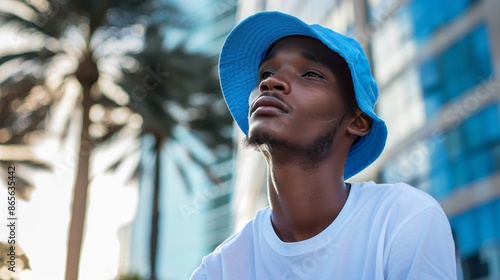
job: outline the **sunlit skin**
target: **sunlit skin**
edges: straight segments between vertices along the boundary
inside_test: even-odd
[[[259,87],[251,93],[249,100],[250,108],[248,142],[261,151],[266,159],[269,171],[268,182],[268,191],[270,206],[272,210],[272,224],[279,238],[286,242],[301,241],[315,236],[327,227],[336,218],[346,201],[349,193],[349,185],[344,182],[344,165],[350,147],[357,137],[368,134],[372,120],[359,110],[349,111],[344,103],[345,93],[340,88],[337,78],[327,64],[332,58],[333,52],[318,40],[301,36],[285,37],[276,43],[268,53],[259,68]]]

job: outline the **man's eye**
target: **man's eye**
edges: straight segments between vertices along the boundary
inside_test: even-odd
[[[260,76],[261,80],[265,80],[266,79],[273,75],[273,73],[269,71],[265,71],[263,72],[262,72]]]
[[[309,71],[305,73],[304,76],[310,77],[314,77],[321,78],[323,77],[319,74],[315,72]]]

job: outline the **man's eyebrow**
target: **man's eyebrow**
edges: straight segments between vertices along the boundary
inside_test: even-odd
[[[321,59],[320,57],[309,52],[301,52],[301,56],[306,59],[313,62],[321,64],[326,67],[331,69],[331,65],[325,59]],[[263,60],[260,63],[259,67],[264,63],[269,60],[275,57],[277,53],[272,51],[268,53],[267,53]]]
[[[260,62],[259,67],[264,63],[269,60],[276,56],[276,52],[268,52],[270,53],[266,53],[266,54],[262,61]]]
[[[301,54],[304,58],[313,62],[319,63],[328,68],[331,68],[331,65],[326,61],[328,60],[323,59],[318,56],[317,56],[312,53],[306,52],[302,52]]]

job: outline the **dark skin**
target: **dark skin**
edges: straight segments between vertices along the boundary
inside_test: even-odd
[[[350,146],[360,136],[367,135],[371,126],[371,119],[358,108],[349,111],[345,104],[345,93],[340,88],[338,78],[327,64],[332,58],[333,52],[318,40],[301,36],[294,36],[281,39],[270,50],[259,68],[259,87],[251,93],[249,100],[250,108],[248,142],[259,149],[267,161],[269,173],[268,180],[268,193],[272,216],[272,223],[276,233],[283,242],[295,242],[310,238],[318,234],[334,221],[343,207],[349,194],[349,185],[344,182],[344,166]]]

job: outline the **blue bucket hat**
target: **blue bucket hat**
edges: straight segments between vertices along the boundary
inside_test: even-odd
[[[302,35],[318,39],[328,47],[346,60],[351,73],[357,103],[360,109],[373,119],[373,124],[369,133],[356,141],[350,148],[344,168],[344,178],[347,179],[353,176],[368,166],[379,157],[385,145],[387,134],[387,128],[384,121],[377,116],[374,109],[378,96],[378,87],[371,73],[369,63],[360,44],[353,39],[316,24],[310,25],[293,16],[284,13],[267,11],[255,14],[247,18],[240,23],[230,32],[223,45],[219,62],[219,74],[222,91],[226,102],[233,117],[243,132],[247,136],[249,126],[248,119],[249,107],[248,100],[251,92],[257,85],[258,69],[269,47],[280,38],[293,35]]]

